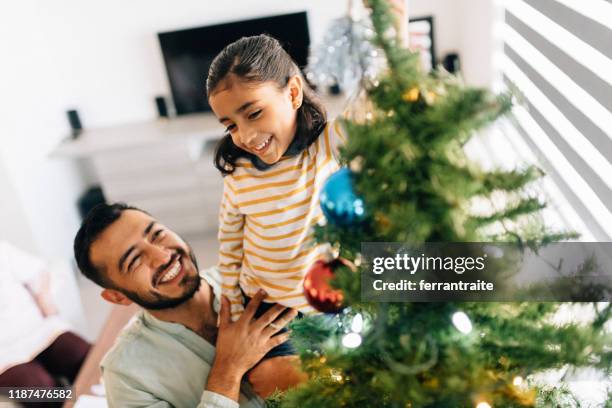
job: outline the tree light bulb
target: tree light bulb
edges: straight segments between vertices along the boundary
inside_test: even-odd
[[[362,339],[360,335],[356,333],[348,333],[343,337],[342,342],[343,345],[348,348],[354,348],[358,347],[361,343]]]
[[[490,404],[489,403],[482,401],[484,402],[479,402],[476,406],[476,408],[492,408]]]
[[[515,376],[513,380],[513,385],[516,386],[520,386],[523,382],[523,378],[520,376]]]
[[[351,327],[352,332],[359,333],[363,330],[363,319],[362,315],[359,313],[354,316],[352,320]]]
[[[468,316],[464,312],[460,311],[456,312],[452,315],[452,321],[456,328],[461,332],[465,334],[469,333],[472,329],[472,324]]]
[[[330,374],[331,374],[331,379],[337,382],[342,382],[343,379],[341,373],[337,370],[332,370]]]

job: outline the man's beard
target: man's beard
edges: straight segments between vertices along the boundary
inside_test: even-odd
[[[191,248],[189,248],[189,257],[191,260],[196,271],[196,276],[184,276],[178,286],[185,287],[185,292],[177,298],[169,297],[159,293],[151,291],[146,299],[139,293],[123,289],[120,291],[133,302],[145,309],[152,310],[160,310],[174,308],[184,303],[192,298],[198,291],[201,285],[201,278],[199,275],[199,271],[195,257]],[[181,256],[186,256],[185,252],[179,249],[178,251]]]

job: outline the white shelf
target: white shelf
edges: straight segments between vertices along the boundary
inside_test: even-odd
[[[106,198],[110,202],[122,201],[147,211],[177,233],[190,235],[214,231],[218,225],[218,210],[222,193],[222,177],[213,164],[213,152],[203,147],[206,142],[214,143],[222,137],[224,129],[212,113],[204,113],[105,128],[86,130],[76,139],[65,140],[50,155],[59,158],[88,158],[92,162]],[[325,98],[324,103],[332,118],[344,108],[345,97]]]
[[[159,119],[137,123],[94,129],[85,129],[78,138],[64,140],[50,155],[54,157],[90,157],[101,154],[106,154],[128,149],[138,148],[149,145],[193,141],[206,141],[218,139],[223,133],[224,129],[213,114],[209,112],[181,116],[169,119]],[[333,118],[343,110],[346,102],[345,96],[336,96],[322,98],[323,105],[327,108],[329,118]]]
[[[76,139],[65,140],[52,152],[52,156],[59,157],[90,157],[101,154],[114,153],[121,150],[138,148],[153,144],[162,144],[182,142],[194,140],[204,141],[218,139],[223,133],[223,127],[217,120],[212,113],[205,113],[182,116],[170,119],[159,119],[138,123],[122,125],[105,128],[86,130]]]

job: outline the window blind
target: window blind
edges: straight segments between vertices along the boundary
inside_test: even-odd
[[[515,110],[513,127],[539,159],[541,164],[594,238],[600,241],[612,241],[612,0],[504,0],[503,5],[503,23],[501,31],[503,50],[499,67],[504,82],[521,96],[521,103]]]

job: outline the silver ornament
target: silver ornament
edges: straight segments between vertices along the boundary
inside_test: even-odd
[[[322,43],[312,49],[307,69],[306,67],[307,78],[319,87],[324,88],[337,84],[348,96],[354,94],[363,83],[370,84],[374,82],[379,73],[385,65],[384,53],[372,44],[374,33],[369,15],[363,13],[359,16],[349,10],[348,15],[334,20],[326,31]]]

